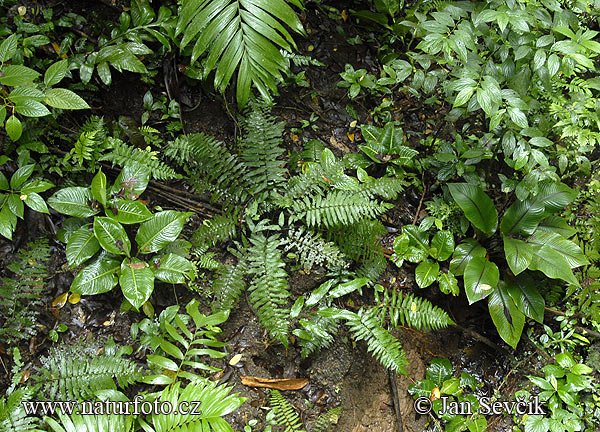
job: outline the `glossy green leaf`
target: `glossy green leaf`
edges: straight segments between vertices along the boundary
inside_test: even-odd
[[[35,192],[31,192],[25,195],[24,193],[25,198],[23,202],[30,208],[35,211],[42,213],[49,214],[49,211],[46,204],[44,200],[40,195]]]
[[[24,182],[28,180],[32,173],[35,167],[35,164],[29,164],[24,166],[23,166],[16,171],[12,176],[10,182],[10,187],[14,190],[18,190]]]
[[[513,300],[509,295],[506,286],[502,280],[499,285],[491,294],[488,299],[488,306],[490,314],[499,334],[505,342],[515,349],[520,339],[524,327],[525,319],[525,315],[518,309]]]
[[[192,277],[194,268],[191,262],[185,258],[174,254],[168,254],[154,260],[154,265],[152,269],[156,278],[168,283],[181,284]]]
[[[543,204],[546,210],[546,215],[551,214],[563,209],[576,198],[577,194],[574,190],[561,183],[544,183],[539,186],[539,191],[535,198],[539,202]]]
[[[122,169],[111,189],[111,194],[116,194],[122,190],[125,192],[125,197],[131,199],[135,199],[145,191],[150,179],[151,171],[149,167],[138,163],[127,163]]]
[[[531,235],[536,229],[539,223],[544,217],[545,207],[543,203],[534,199],[532,200],[522,201],[518,200],[513,203],[507,210],[503,218],[500,227],[503,234],[514,234],[519,233],[525,235]]]
[[[56,108],[69,110],[88,109],[91,107],[79,96],[70,90],[62,88],[53,88],[46,91],[45,102],[50,106]]]
[[[514,275],[517,275],[524,271],[530,265],[533,255],[533,250],[532,245],[521,240],[503,236],[504,244],[504,250],[507,262]]]
[[[107,192],[107,180],[105,174],[100,169],[93,179],[91,184],[91,188],[92,196],[99,202],[104,206],[106,206],[106,202],[107,198],[106,196]]]
[[[50,112],[44,105],[39,102],[32,100],[25,100],[15,104],[15,110],[17,113],[27,117],[42,117],[50,114]]]
[[[553,279],[561,279],[574,285],[579,286],[579,283],[573,273],[568,261],[563,255],[547,245],[540,246],[536,245],[531,263],[529,269],[534,270],[538,270],[542,272],[547,276]]]
[[[101,210],[97,207],[92,207],[92,196],[88,188],[78,187],[68,187],[58,191],[48,199],[48,204],[57,212],[71,216],[80,217],[88,217],[96,214]]]
[[[415,271],[415,279],[417,284],[420,288],[424,288],[430,285],[436,281],[438,277],[439,271],[439,265],[437,262],[429,260],[425,260],[418,265]]]
[[[464,242],[457,246],[453,254],[450,264],[450,271],[456,275],[459,276],[463,275],[466,267],[470,260],[476,257],[484,258],[487,253],[486,249],[481,246],[475,239],[466,239]]]
[[[460,290],[458,286],[458,282],[455,276],[451,272],[445,273],[441,271],[438,277],[439,288],[442,293],[447,294],[452,294],[453,296],[457,296],[460,294]]]
[[[469,261],[465,269],[464,276],[464,284],[469,304],[472,304],[485,298],[491,294],[497,286],[499,281],[499,270],[495,263],[489,261],[482,257],[475,257]]]
[[[545,303],[544,299],[537,289],[537,284],[534,278],[529,274],[523,274],[515,278],[506,278],[504,282],[508,290],[509,294],[521,312],[527,316],[541,323],[543,323]]]
[[[135,239],[139,247],[140,253],[144,253],[157,252],[172,242],[176,240],[180,233],[186,220],[193,213],[183,213],[171,210],[161,212],[157,213],[149,220],[141,224]]]
[[[554,215],[546,218],[539,223],[537,230],[540,231],[545,231],[557,233],[565,238],[569,238],[576,234],[577,230],[566,222],[563,218],[559,216]]]
[[[589,262],[585,255],[577,244],[572,241],[566,239],[559,234],[541,230],[542,231],[537,231],[527,239],[527,242],[533,245],[546,245],[562,255],[566,260],[571,268],[575,268],[581,266],[589,264]]]
[[[123,199],[119,199],[114,202],[114,206],[110,206],[107,210],[107,215],[118,222],[124,224],[135,224],[143,222],[152,218],[152,214],[145,204],[140,201],[134,201]]]
[[[90,229],[92,224],[88,224],[78,229],[69,236],[66,249],[66,255],[67,261],[71,267],[77,266],[84,262],[100,250],[100,245],[93,232]]]
[[[438,231],[434,236],[431,242],[429,254],[435,259],[439,261],[445,261],[451,256],[454,251],[455,245],[453,236],[451,232],[447,231]]]
[[[341,284],[340,284],[329,292],[328,296],[332,298],[338,298],[351,293],[355,291],[359,290],[368,283],[370,282],[370,278],[356,278],[352,280]]]
[[[5,175],[0,171],[0,191],[5,191],[9,189],[9,182]]]
[[[21,194],[38,193],[44,192],[47,190],[55,186],[52,182],[46,180],[40,179],[35,179],[27,182],[21,186]],[[1,181],[0,182],[0,190],[2,190]]]
[[[8,135],[12,141],[17,141],[21,136],[23,131],[21,122],[16,116],[12,115],[7,119],[5,126],[6,131]]]
[[[23,202],[17,194],[10,194],[8,197],[7,204],[10,210],[18,217],[22,219],[23,219],[24,211],[24,204]]]
[[[466,183],[454,183],[448,185],[450,192],[456,203],[460,206],[468,220],[477,228],[487,234],[492,234],[496,229],[498,218],[497,212],[492,201],[479,186]]]
[[[154,289],[154,275],[152,271],[145,262],[135,258],[122,260],[121,271],[119,281],[123,294],[127,299],[136,309],[140,309],[145,302],[149,299]]]
[[[117,222],[107,217],[94,217],[93,228],[94,234],[105,251],[118,255],[130,255],[131,247],[130,241],[123,227]]]
[[[0,62],[4,63],[12,58],[15,54],[17,50],[17,35],[18,34],[14,33],[1,42],[0,47]]]
[[[93,263],[83,268],[74,279],[71,287],[71,291],[82,295],[94,295],[110,291],[118,282],[116,274],[119,271],[121,263],[119,261],[100,255]]]
[[[44,84],[49,87],[58,84],[65,76],[67,72],[68,68],[68,60],[65,59],[57,62],[48,67],[44,75]]]
[[[34,81],[40,74],[36,71],[32,69],[22,65],[9,65],[7,66],[3,66],[1,71],[2,71],[3,76],[0,76],[0,83],[6,86],[16,87],[19,86],[24,86],[28,85]]]

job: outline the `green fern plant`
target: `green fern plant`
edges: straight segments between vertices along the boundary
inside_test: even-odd
[[[39,313],[43,306],[40,298],[44,290],[45,280],[48,276],[46,263],[50,258],[50,249],[47,239],[41,239],[27,244],[26,248],[19,250],[16,260],[6,266],[16,276],[2,278],[0,285],[0,338],[9,344],[23,339],[27,339],[35,334],[39,328],[38,319]]]
[[[272,411],[274,416],[274,422],[276,426],[282,427],[285,432],[305,432],[306,425],[301,420],[297,412],[287,399],[277,390],[271,390],[269,394],[268,404]],[[327,430],[331,424],[336,422],[341,412],[342,407],[337,407],[327,411],[319,416],[316,420],[313,427],[309,430],[312,432],[323,432]]]
[[[68,415],[59,411],[58,416],[59,421],[46,416],[44,420],[54,432],[70,432],[74,431],[81,432],[98,432],[111,431],[130,432],[134,431],[134,421],[135,417],[130,415],[116,415],[112,414],[98,415],[86,415],[74,414]]]
[[[266,99],[270,97],[269,91],[277,92],[277,81],[282,79],[282,74],[286,69],[287,63],[278,46],[289,52],[297,46],[287,28],[297,33],[304,34],[304,30],[298,16],[288,4],[302,8],[301,0],[271,0],[267,2],[255,0],[248,0],[243,2],[212,0],[188,0],[181,6],[175,31],[175,36],[182,36],[178,46],[183,50],[194,41],[191,51],[191,64],[194,65],[198,59],[203,58],[202,67],[203,71],[202,75],[206,78],[211,71],[215,70],[214,87],[223,93],[237,70],[237,101],[240,106],[244,106],[249,98],[251,85],[255,86]]]
[[[141,380],[142,376],[141,370],[135,362],[123,356],[132,352],[130,347],[118,347],[111,338],[103,347],[96,342],[90,341],[73,345],[62,344],[51,348],[50,353],[41,360],[42,367],[38,369],[38,373],[33,376],[34,382],[40,386],[39,394],[44,395],[51,400],[86,400],[94,398],[97,391],[102,390],[116,390],[115,379],[120,388],[125,388]]]
[[[27,402],[33,397],[34,391],[30,386],[26,388],[20,388],[14,391],[9,396],[0,398],[0,432],[42,432],[39,418],[27,415],[23,406],[23,402]]]
[[[107,132],[103,117],[91,116],[80,129],[80,134],[71,151],[66,157],[65,161],[71,158],[75,159],[81,168],[85,162],[93,171],[95,165],[99,158],[102,151],[105,149],[107,136]]]

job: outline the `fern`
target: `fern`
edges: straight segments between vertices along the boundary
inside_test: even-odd
[[[340,250],[334,243],[325,241],[320,234],[309,231],[301,227],[297,228],[292,226],[289,230],[287,238],[282,241],[285,252],[295,249],[298,253],[298,257],[305,270],[310,270],[316,265],[326,265],[331,268],[336,269],[348,267],[348,263]]]
[[[215,270],[221,267],[221,265],[215,258],[216,254],[213,252],[207,252],[208,247],[204,246],[203,247],[197,248],[191,254],[196,258],[193,262],[198,268],[202,268],[210,270]]]
[[[176,314],[170,319],[166,316],[161,316],[160,327],[165,330],[159,334],[152,344],[158,347],[155,354],[147,357],[150,368],[160,371],[157,375],[150,375],[143,378],[145,383],[162,385],[171,384],[183,379],[193,382],[199,378],[195,370],[216,371],[221,370],[206,364],[201,361],[202,356],[208,356],[212,358],[223,358],[227,353],[212,348],[222,348],[228,344],[217,340],[216,335],[219,330],[216,326],[226,321],[229,315],[229,310],[223,311],[207,316],[199,312],[198,302],[194,299],[186,305],[186,314]],[[188,328],[191,320],[195,327],[193,331]]]
[[[285,432],[303,432],[302,426],[303,425],[297,412],[292,406],[281,394],[278,390],[271,390],[269,396],[269,405],[273,411],[277,425],[282,426]]]
[[[214,85],[223,94],[237,68],[237,100],[239,105],[244,106],[249,98],[251,84],[255,85],[264,97],[269,98],[269,90],[277,92],[277,79],[281,79],[281,72],[286,69],[286,61],[277,46],[290,52],[295,45],[293,39],[282,23],[297,33],[305,34],[302,25],[297,15],[285,0],[275,0],[268,3],[257,0],[247,0],[243,2],[208,0],[187,0],[179,11],[179,17],[174,36],[182,35],[180,46],[181,51],[195,39],[192,51],[191,64],[208,52],[204,65],[205,75],[216,69]],[[302,7],[301,0],[290,0],[289,3]]]
[[[90,166],[94,166],[100,156],[101,152],[105,149],[107,136],[106,128],[105,126],[103,117],[91,116],[84,124],[81,128],[79,137],[70,153],[71,156],[77,160],[80,166],[82,166],[84,162],[89,162]]]
[[[405,367],[407,364],[405,354],[399,341],[393,336],[381,325],[377,313],[376,309],[361,309],[356,313],[346,312],[345,314],[353,338],[358,341],[363,340],[367,343],[368,350],[374,357],[378,359],[385,368],[406,374]]]
[[[436,330],[455,324],[446,312],[440,308],[431,304],[428,300],[416,297],[411,293],[403,293],[397,290],[393,290],[391,297],[386,290],[381,305],[377,307],[380,309],[379,316],[379,322],[383,325],[389,315],[390,324],[397,329],[400,325],[407,326],[421,330]]]
[[[398,177],[382,177],[380,178],[369,178],[368,181],[361,183],[357,191],[363,193],[368,198],[373,198],[377,196],[387,200],[396,200],[399,193],[403,191],[405,186],[407,186],[409,183]]]
[[[250,239],[251,244],[248,250],[248,274],[253,278],[249,287],[250,294],[249,298],[250,302],[257,313],[262,325],[268,329],[273,337],[287,347],[288,343],[288,330],[289,324],[286,318],[289,312],[286,306],[290,295],[288,287],[287,274],[284,268],[285,264],[281,258],[281,252],[278,248],[280,243],[278,234],[273,235],[268,238],[259,232],[253,234]]]
[[[23,406],[23,402],[29,401],[33,395],[33,388],[29,387],[18,389],[10,394],[7,398],[4,397],[0,399],[0,432],[42,432],[38,418],[27,415]]]
[[[374,254],[371,258],[367,260],[362,262],[354,271],[355,277],[362,278],[366,278],[370,280],[371,284],[379,280],[379,279],[386,269],[387,261],[384,255]]]
[[[220,385],[205,378],[197,378],[182,389],[179,382],[165,388],[160,394],[159,403],[170,401],[173,407],[188,406],[191,412],[195,406],[199,412],[195,413],[163,415],[159,413],[154,413],[143,424],[143,429],[148,432],[179,431],[184,432],[224,432],[233,430],[223,417],[235,411],[243,404],[246,399],[235,394],[230,394],[232,388],[225,385]],[[201,403],[196,407],[195,402]],[[184,401],[187,405],[182,404]]]
[[[362,195],[344,191],[333,191],[324,196],[307,196],[302,199],[295,202],[293,206],[293,210],[296,218],[304,219],[309,227],[319,226],[330,227],[345,225],[350,225],[364,218],[373,218],[384,212],[393,206],[386,203],[381,203],[377,201],[365,199]]]
[[[302,348],[301,353],[302,359],[323,349],[328,348],[335,342],[334,336],[337,332],[338,323],[334,317],[324,316],[316,312],[312,312],[308,314],[306,319],[301,319],[298,324],[302,327],[293,330],[293,334],[298,338],[298,343]]]
[[[226,241],[235,237],[236,233],[237,212],[232,212],[221,215],[217,215],[204,221],[202,225],[194,232],[192,239],[193,244],[197,246],[205,245],[211,247],[219,243]]]
[[[244,279],[248,265],[246,259],[239,259],[237,263],[233,265],[225,264],[218,270],[212,285],[212,288],[216,296],[215,301],[213,306],[213,310],[219,310],[230,309],[234,306],[242,292],[246,286]]]
[[[121,388],[125,388],[141,379],[141,372],[138,367],[133,361],[123,357],[126,349],[117,350],[117,346],[110,339],[101,355],[97,355],[101,348],[98,344],[90,342],[85,344],[69,345],[64,344],[51,348],[49,355],[41,360],[42,367],[34,380],[41,385],[41,390],[50,400],[84,400],[94,398],[97,390],[116,389],[114,378]]]
[[[85,415],[75,414],[69,415],[62,413],[58,414],[59,421],[48,417],[43,418],[54,432],[97,432],[110,431],[129,432],[134,430],[133,425],[134,421],[134,417],[130,415],[117,415],[113,414],[95,415]]]
[[[102,161],[109,161],[117,165],[122,166],[132,162],[148,167],[154,179],[161,180],[179,179],[181,176],[150,152],[136,148],[127,144],[120,139],[109,137],[108,140],[110,153],[106,154],[99,159]]]
[[[387,231],[381,222],[377,220],[361,220],[347,227],[342,227],[329,231],[337,242],[341,249],[346,255],[355,260],[364,259],[371,260],[374,256],[383,254],[383,250],[380,241],[381,236],[387,234]]]
[[[316,421],[313,430],[315,432],[323,432],[327,430],[331,424],[337,423],[338,418],[341,413],[342,409],[340,406],[335,408],[331,409],[324,413],[319,416]]]
[[[266,192],[277,191],[285,180],[285,170],[282,166],[282,162],[276,159],[284,153],[282,146],[283,122],[277,122],[269,113],[271,107],[267,105],[267,102],[253,99],[246,110],[240,122],[242,127],[246,132],[241,142],[241,159],[248,169],[247,181],[252,184],[252,193],[256,199]]]
[[[6,267],[17,277],[2,278],[0,286],[0,337],[9,344],[19,340],[26,339],[34,335],[39,327],[38,320],[39,313],[42,308],[42,302],[40,298],[45,286],[44,280],[48,275],[46,263],[50,258],[50,251],[47,239],[41,239],[27,244],[26,248],[18,251],[16,260]]]

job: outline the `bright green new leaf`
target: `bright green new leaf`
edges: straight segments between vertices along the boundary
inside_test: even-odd
[[[456,275],[460,276],[464,274],[465,269],[470,260],[476,257],[485,257],[487,253],[486,249],[481,246],[475,239],[465,239],[455,250],[450,263],[450,271]]]
[[[154,287],[154,275],[152,271],[145,262],[135,258],[124,259],[121,265],[121,271],[119,281],[123,294],[134,307],[139,310],[142,306],[149,298],[153,291]]]
[[[17,141],[21,136],[23,131],[21,122],[15,115],[11,115],[6,122],[5,127],[6,131],[8,135],[12,141]]]
[[[171,210],[161,212],[157,213],[149,220],[141,224],[135,239],[139,247],[140,253],[146,253],[157,252],[172,242],[176,240],[180,233],[186,220],[193,213],[183,213]]]
[[[532,245],[521,240],[504,236],[503,235],[504,245],[504,249],[507,262],[514,275],[517,275],[524,271],[530,265],[533,255],[533,250]]]
[[[561,279],[576,286],[580,286],[576,277],[575,277],[567,260],[563,255],[548,245],[541,246],[537,245],[534,249],[534,254],[529,269],[534,270],[538,270],[542,272],[547,276],[553,279]]]
[[[130,256],[131,244],[126,232],[122,226],[117,222],[107,217],[94,217],[93,230],[95,235],[103,249],[111,253],[118,255],[125,255]]]
[[[107,215],[121,224],[134,224],[143,222],[151,218],[152,214],[145,204],[140,201],[134,201],[123,199],[119,199],[114,202],[114,207],[107,208]]]
[[[68,187],[58,191],[48,199],[48,204],[55,210],[60,213],[76,217],[88,217],[97,214],[100,210],[99,208],[91,206],[92,202],[92,196],[88,188],[78,187]]]
[[[439,263],[429,260],[425,260],[418,265],[415,271],[415,279],[417,284],[420,288],[424,288],[430,285],[436,281],[438,277],[439,271]]]
[[[502,280],[498,286],[491,294],[488,299],[488,306],[490,314],[499,334],[503,340],[515,349],[520,339],[523,329],[525,321],[525,317],[522,312],[518,309],[513,300],[509,295],[505,284]]]
[[[487,234],[492,234],[496,229],[498,219],[498,215],[493,203],[487,194],[478,186],[466,183],[453,183],[448,185],[450,191],[456,203],[460,206],[468,220],[477,228]]]
[[[454,251],[455,244],[454,243],[454,239],[452,233],[448,231],[437,231],[432,240],[429,252],[431,256],[435,259],[439,261],[445,261],[451,256]]]
[[[101,254],[94,262],[81,270],[74,279],[71,287],[71,291],[83,295],[94,295],[110,291],[118,282],[116,275],[120,268],[120,262],[116,260],[107,257]]]
[[[66,249],[66,257],[68,262],[71,267],[77,266],[84,262],[100,250],[100,245],[94,234],[90,229],[92,225],[88,224],[78,229],[69,236]]]
[[[107,181],[106,177],[101,168],[93,179],[91,184],[91,188],[92,196],[99,202],[106,207]]]
[[[458,282],[455,276],[451,272],[445,273],[441,271],[438,277],[439,288],[442,293],[447,294],[451,294],[454,296],[458,296],[460,292],[458,285]]]
[[[45,100],[46,104],[55,108],[70,110],[89,109],[89,105],[79,96],[70,90],[61,88],[51,88],[46,93]]]
[[[495,263],[489,261],[482,257],[475,257],[469,261],[465,269],[464,276],[464,284],[469,304],[472,304],[485,298],[490,295],[497,286],[499,281],[499,270]]]
[[[165,282],[176,284],[181,284],[185,282],[186,278],[189,279],[192,277],[194,268],[191,262],[185,258],[174,254],[168,254],[159,258],[154,261],[154,266],[152,269],[156,278]]]

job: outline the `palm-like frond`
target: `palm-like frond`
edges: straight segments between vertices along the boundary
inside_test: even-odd
[[[304,30],[297,15],[288,3],[302,7],[301,0],[186,0],[181,8],[175,34],[183,35],[180,45],[182,50],[195,39],[191,60],[192,64],[207,52],[207,56],[204,65],[205,75],[216,69],[214,85],[219,91],[224,92],[237,68],[237,100],[241,106],[245,105],[249,97],[251,83],[254,84],[265,97],[269,98],[269,88],[276,92],[276,80],[287,67],[287,61],[277,47],[290,51],[295,45],[293,38],[283,23],[294,32],[304,34]]]

